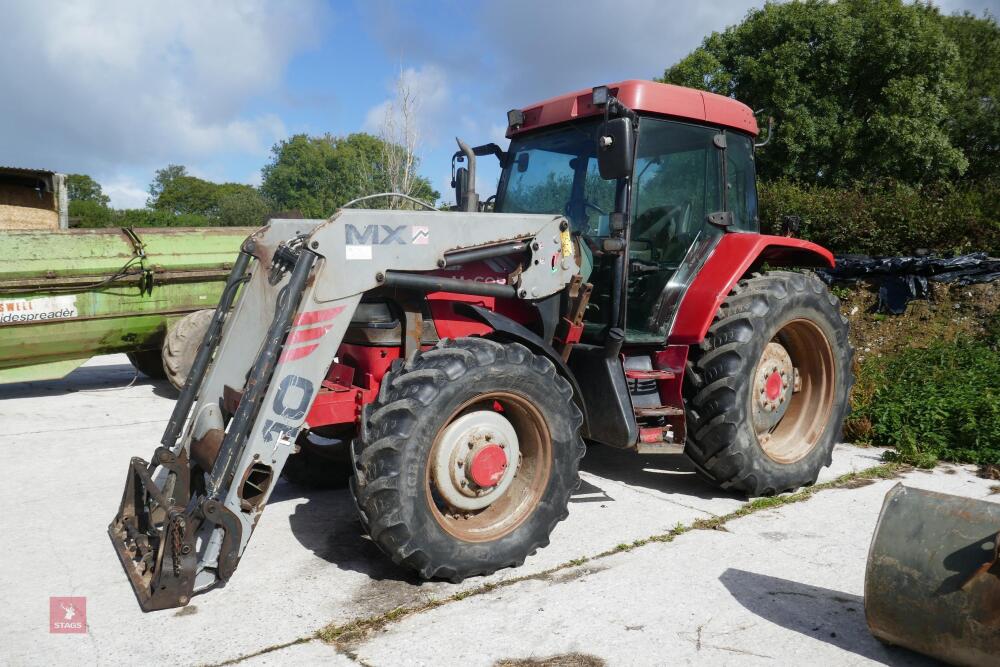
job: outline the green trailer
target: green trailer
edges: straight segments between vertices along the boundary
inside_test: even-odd
[[[198,320],[197,312],[214,308],[241,243],[252,232],[253,228],[157,228],[149,229],[79,229],[52,231],[0,231],[0,374],[0,384],[62,377],[95,355],[124,352],[140,370],[149,375],[164,377],[160,350],[169,331],[174,331],[184,318]],[[181,327],[191,342],[196,326]]]

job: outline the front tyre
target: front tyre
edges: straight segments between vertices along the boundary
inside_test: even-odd
[[[704,477],[720,486],[746,492],[752,496],[779,493],[814,483],[822,467],[830,464],[849,405],[853,351],[848,340],[848,327],[837,300],[814,274],[771,272],[740,281],[723,303],[701,346],[692,349],[684,382],[689,432],[685,450]]]
[[[585,449],[580,433],[582,415],[573,401],[571,385],[556,372],[552,362],[515,343],[500,344],[483,338],[444,340],[434,349],[417,353],[409,363],[395,368],[384,378],[378,398],[370,407],[365,440],[354,441],[356,476],[353,489],[362,520],[374,542],[397,563],[414,569],[424,578],[443,578],[455,581],[521,564],[529,554],[548,544],[551,531],[568,513],[568,499],[579,483],[578,465]]]

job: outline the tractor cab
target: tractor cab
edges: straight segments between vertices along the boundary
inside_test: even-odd
[[[494,210],[507,213],[558,213],[567,217],[584,253],[582,272],[595,286],[585,318],[589,337],[597,337],[607,326],[621,326],[629,343],[663,343],[681,295],[724,232],[758,231],[753,144],[757,128],[751,110],[738,102],[707,93],[651,82],[631,81],[556,98],[508,115],[511,145],[502,158],[503,165]]]

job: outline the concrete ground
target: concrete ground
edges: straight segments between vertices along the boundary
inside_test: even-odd
[[[652,543],[575,566],[570,562],[738,509],[746,500],[701,483],[680,456],[645,457],[594,447],[583,461],[583,485],[550,544],[519,568],[457,584],[418,581],[394,566],[362,534],[347,491],[315,492],[280,483],[235,576],[227,587],[197,597],[184,609],[142,614],[104,531],[119,503],[129,457],[151,455],[170,411],[174,394],[166,384],[136,377],[123,355],[97,358],[61,381],[0,386],[0,447],[5,475],[0,490],[3,542],[0,563],[0,664],[213,664],[236,660],[252,664],[434,664],[492,665],[502,660],[562,657],[566,664],[718,664],[813,660],[821,664],[922,664],[923,659],[902,649],[885,649],[866,632],[861,595],[867,550],[883,496],[896,481],[862,482],[851,488],[820,491],[808,500],[728,521],[724,530],[689,531],[669,543]],[[975,497],[989,497],[991,484],[963,466],[905,474],[904,483]],[[350,635],[333,646],[311,638],[323,627],[371,619],[401,607],[416,607],[465,591],[469,596]],[[49,596],[86,596],[87,634],[49,634]],[[840,445],[820,481],[880,464],[881,451]],[[483,592],[484,584],[518,581]]]

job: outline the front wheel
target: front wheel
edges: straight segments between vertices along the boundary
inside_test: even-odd
[[[839,302],[813,274],[771,272],[740,281],[722,305],[701,346],[692,349],[685,378],[685,398],[688,416],[688,435],[685,451],[705,478],[719,485],[755,495],[771,495],[814,483],[822,467],[829,465],[849,404],[853,352],[848,339],[848,323],[839,311]]]
[[[521,564],[529,554],[548,544],[550,532],[567,515],[569,497],[579,484],[578,465],[585,449],[580,434],[582,415],[573,401],[570,384],[556,372],[552,362],[515,343],[502,344],[484,339],[466,338],[442,341],[435,349],[417,353],[410,362],[391,371],[384,379],[377,401],[371,406],[365,439],[354,442],[356,476],[353,486],[358,508],[374,542],[397,563],[415,569],[423,578],[443,578],[455,581]]]

